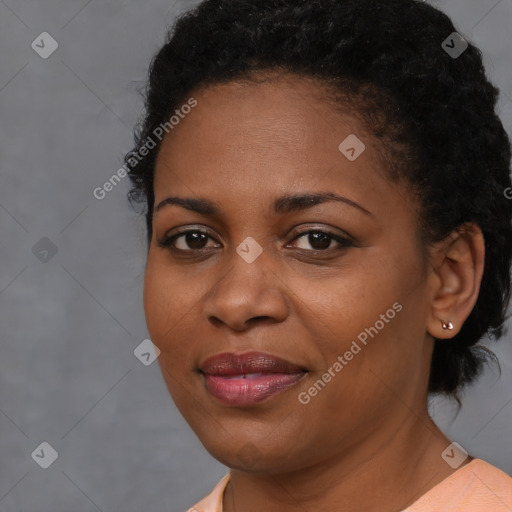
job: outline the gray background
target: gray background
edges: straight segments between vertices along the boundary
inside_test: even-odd
[[[208,455],[175,408],[167,392],[156,363],[145,367],[132,353],[147,335],[142,305],[142,289],[145,253],[143,220],[130,210],[126,200],[127,178],[101,201],[92,196],[93,189],[102,185],[122,164],[122,155],[131,148],[133,126],[143,111],[138,89],[143,85],[150,59],[161,43],[175,16],[198,2],[158,0],[0,0],[0,508],[1,512],[183,511],[208,493],[227,470]],[[502,377],[492,368],[467,391],[461,413],[453,421],[454,407],[440,398],[431,402],[432,415],[446,434],[476,456],[481,457],[512,475],[512,340],[510,334],[493,347],[502,364]],[[448,0],[435,3],[452,17],[460,32],[483,49],[488,73],[502,91],[498,110],[510,134],[512,127],[512,0]],[[30,455],[42,441],[50,442],[60,456],[48,469],[41,469]],[[30,45],[45,30],[58,41],[59,47],[47,60],[40,57]],[[32,248],[46,236],[58,250],[46,263],[34,256]]]

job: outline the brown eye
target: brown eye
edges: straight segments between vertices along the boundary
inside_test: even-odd
[[[178,251],[189,252],[205,250],[208,239],[213,239],[208,232],[197,229],[192,230],[183,231],[174,235],[167,237],[160,241],[158,245],[163,248],[170,248]]]
[[[303,232],[293,240],[297,240],[304,238],[305,242],[304,243],[305,247],[299,247],[300,249],[316,251],[325,251],[332,248],[331,245],[333,241],[337,243],[339,248],[349,247],[354,245],[351,240],[328,232],[321,231],[315,230],[317,231],[311,231]],[[307,247],[308,243],[311,248]]]
[[[318,250],[324,250],[330,247],[331,243],[334,239],[330,236],[324,233],[317,232],[319,233],[311,233],[307,234],[307,243],[311,245],[313,249]]]

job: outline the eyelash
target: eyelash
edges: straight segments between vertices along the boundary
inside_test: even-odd
[[[342,250],[349,247],[354,247],[355,245],[353,240],[319,229],[308,230],[296,233],[296,236],[292,239],[290,243],[306,235],[313,234],[320,234],[325,235],[330,239],[338,242],[339,246],[335,248],[319,249],[315,250],[299,249],[312,254],[327,253],[333,250]],[[208,248],[187,250],[175,248],[173,245],[175,241],[189,233],[199,233],[213,239],[213,238],[206,230],[195,228],[197,229],[190,229],[179,232],[171,236],[163,238],[162,240],[158,242],[158,246],[162,248],[167,249],[173,252],[190,253],[196,253],[205,252],[209,250]]]

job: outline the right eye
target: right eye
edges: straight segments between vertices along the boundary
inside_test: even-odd
[[[204,245],[208,238],[213,239],[207,231],[196,228],[182,231],[171,236],[165,237],[158,242],[159,247],[167,249],[171,251],[189,252],[192,253],[196,251],[202,251],[208,248]],[[181,243],[181,247],[177,246]]]

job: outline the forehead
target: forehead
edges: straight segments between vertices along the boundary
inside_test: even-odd
[[[287,77],[254,82],[220,84],[203,88],[193,93],[198,105],[188,114],[165,137],[159,152],[154,180],[157,184],[169,174],[165,170],[177,172],[183,169],[199,171],[212,175],[224,174],[224,178],[234,178],[250,167],[260,175],[264,175],[264,170],[279,169],[282,176],[286,168],[293,173],[287,177],[294,179],[309,177],[313,180],[323,168],[325,173],[334,164],[344,158],[338,146],[350,135],[364,141],[366,149],[374,143],[373,138],[367,133],[364,126],[354,115],[339,113],[327,99],[327,93],[321,89],[318,83],[310,79]],[[364,161],[377,168],[372,150],[364,155]]]
[[[198,103],[164,138],[157,160],[154,179],[155,205],[170,195],[208,197],[221,204],[245,205],[259,197],[268,210],[268,202],[286,193],[333,191],[350,198],[357,198],[360,204],[372,204],[386,211],[396,212],[397,193],[402,204],[408,202],[403,190],[388,179],[379,158],[383,142],[373,137],[350,106],[335,108],[328,90],[324,90],[316,80],[286,76],[257,81],[232,82],[204,87],[190,94]]]

